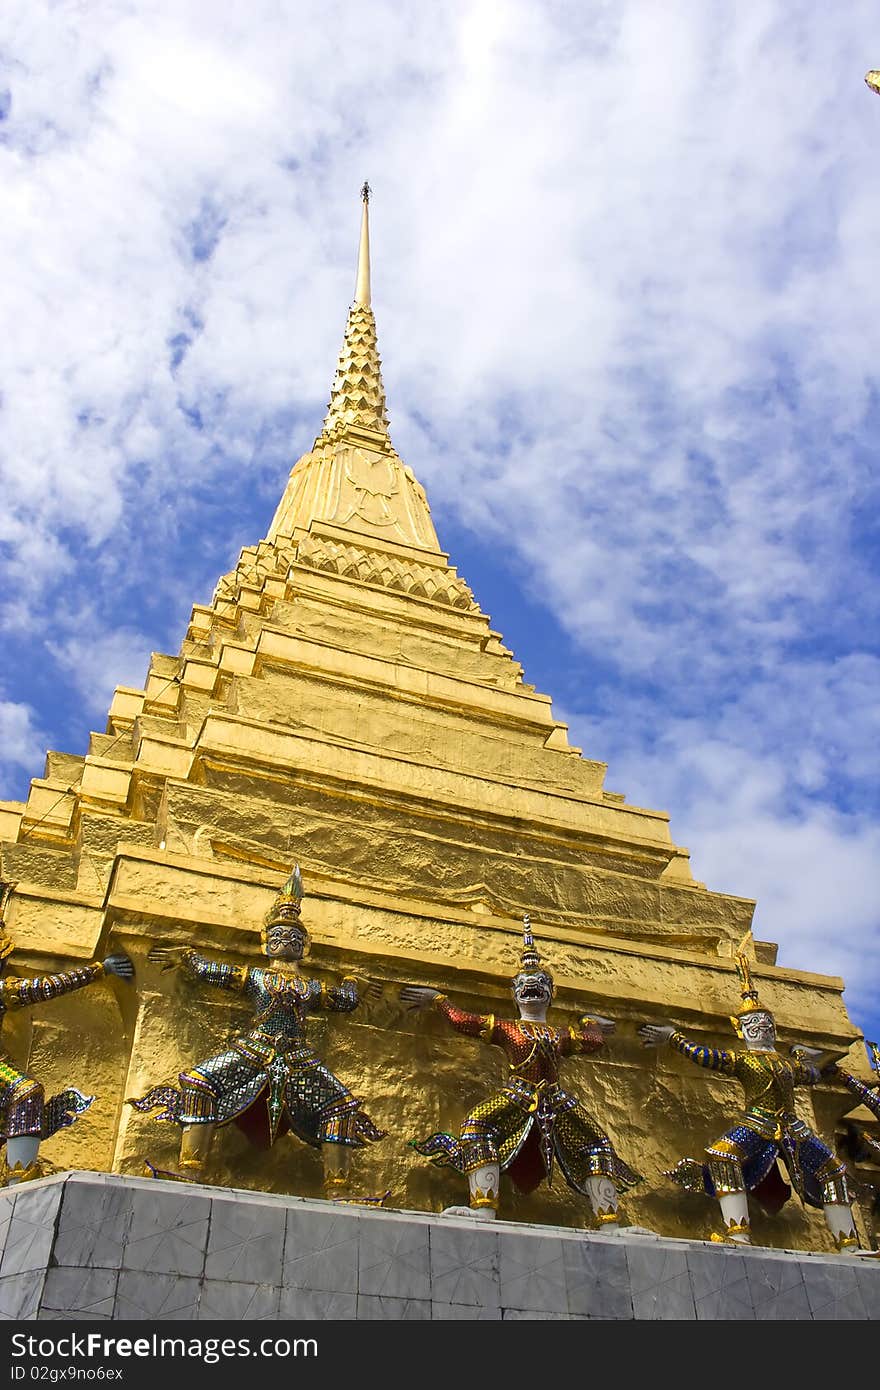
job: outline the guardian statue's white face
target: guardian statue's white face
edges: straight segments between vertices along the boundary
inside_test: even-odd
[[[298,923],[295,916],[291,915],[288,919],[274,921],[266,930],[265,953],[270,959],[297,961],[303,958],[305,951],[305,933]],[[279,917],[285,911],[282,907]]]
[[[776,1030],[772,1014],[765,1010],[757,1010],[754,1012],[741,1015],[739,1021],[743,1039],[748,1050],[755,1051],[773,1051],[776,1047]]]
[[[553,978],[544,970],[535,971],[522,971],[514,977],[512,984],[513,997],[519,1008],[522,1017],[543,1020],[552,1001],[553,993]]]

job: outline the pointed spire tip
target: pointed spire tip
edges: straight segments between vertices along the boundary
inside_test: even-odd
[[[361,191],[363,205],[360,240],[358,258],[358,268],[355,295],[355,303],[367,307],[371,305],[370,272],[369,224],[369,208],[370,188],[366,180]]]

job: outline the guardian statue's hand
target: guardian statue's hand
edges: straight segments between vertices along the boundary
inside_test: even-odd
[[[130,957],[124,952],[109,954],[102,962],[105,973],[114,975],[122,979],[129,980],[134,979],[134,965]]]
[[[648,1048],[659,1047],[666,1043],[676,1030],[671,1024],[661,1025],[646,1023],[639,1027],[638,1034],[642,1041],[642,1046]]]
[[[593,1023],[598,1026],[604,1036],[608,1036],[615,1031],[616,1025],[615,1021],[596,1014],[585,1014],[584,1021]]]
[[[412,985],[407,985],[402,987],[399,993],[399,1000],[411,1009],[421,1010],[429,1007],[433,1000],[439,996],[440,991],[427,987]]]
[[[147,956],[149,962],[160,965],[162,972],[172,969],[180,964],[183,948],[157,945],[151,948]]]
[[[382,995],[384,988],[383,982],[368,977],[364,977],[352,974],[345,978],[354,984],[359,1002],[376,1002]]]

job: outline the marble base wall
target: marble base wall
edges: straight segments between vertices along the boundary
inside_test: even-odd
[[[652,1319],[799,1320],[880,1319],[880,1260],[733,1247],[631,1234],[613,1236],[567,1229],[338,1205],[322,1201],[76,1171],[0,1192],[0,1318],[71,1320],[351,1320]]]

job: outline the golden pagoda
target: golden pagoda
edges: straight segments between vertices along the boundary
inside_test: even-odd
[[[263,917],[295,859],[302,866],[311,973],[333,979],[350,970],[385,983],[383,996],[339,1024],[331,1018],[311,1024],[320,1053],[364,1101],[389,1138],[357,1155],[352,1196],[391,1190],[391,1206],[436,1211],[463,1196],[456,1174],[428,1166],[405,1142],[434,1130],[452,1129],[500,1075],[501,1058],[479,1042],[451,1036],[437,1017],[405,1011],[396,997],[403,982],[431,984],[471,1009],[509,1015],[525,910],[558,986],[552,1017],[565,1024],[589,1009],[617,1019],[617,1030],[597,1058],[570,1060],[566,1074],[644,1182],[624,1198],[626,1218],[665,1234],[709,1235],[715,1204],[687,1198],[661,1176],[674,1158],[712,1138],[726,1109],[726,1081],[698,1074],[676,1055],[644,1052],[634,1030],[643,1019],[673,1020],[700,1041],[730,1045],[729,1015],[737,997],[734,954],[750,927],[754,902],[709,890],[692,876],[688,851],[672,839],[667,813],[635,806],[604,787],[606,765],[573,747],[547,696],[535,690],[437,539],[426,494],[391,442],[370,291],[369,198],[365,188],[356,287],[322,430],[296,463],[264,540],[246,547],[207,605],[196,605],[178,654],[153,654],[143,689],[116,688],[105,732],[92,734],[86,756],[50,752],[24,803],[0,802],[0,879],[13,886],[6,908],[16,974],[66,968],[120,948],[137,962],[136,987],[115,980],[13,1021],[4,1045],[50,1088],[72,1083],[98,1095],[87,1116],[45,1144],[46,1157],[59,1166],[141,1174],[145,1159],[173,1168],[178,1134],[123,1104],[217,1047],[238,1018],[236,999],[194,987],[146,960],[151,946],[188,944],[237,963],[255,962]],[[777,966],[774,945],[751,942],[752,971],[777,1020],[782,1039],[843,1053],[859,1038],[842,1002],[842,980]],[[321,1157],[293,1138],[258,1152],[231,1126],[214,1144],[214,1181],[230,1186],[320,1196]],[[501,1217],[573,1226],[591,1224],[586,1205],[560,1181],[525,1198],[502,1184]],[[758,1243],[830,1250],[823,1218],[792,1201],[772,1223],[754,1223]],[[819,1087],[801,1100],[805,1119],[828,1137],[853,1100],[838,1089]]]

